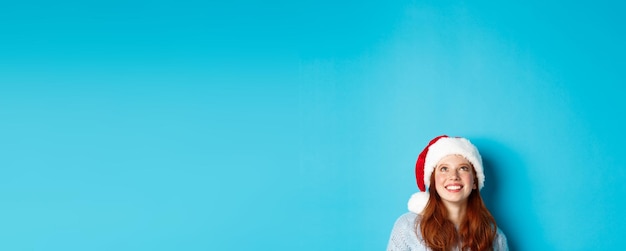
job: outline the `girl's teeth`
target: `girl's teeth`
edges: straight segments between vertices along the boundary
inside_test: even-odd
[[[459,186],[448,186],[447,188],[451,190],[457,190],[462,188]]]

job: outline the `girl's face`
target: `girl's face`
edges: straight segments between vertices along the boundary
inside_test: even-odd
[[[437,164],[434,171],[435,179],[435,187],[438,194],[440,196],[444,203],[461,205],[467,203],[467,200],[472,191],[477,188],[475,181],[475,177],[472,165],[467,159],[459,155],[448,155],[440,160]]]

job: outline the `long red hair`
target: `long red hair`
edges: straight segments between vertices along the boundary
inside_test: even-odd
[[[435,188],[429,189],[430,198],[422,214],[421,221],[419,227],[416,231],[421,231],[424,240],[427,246],[434,251],[447,251],[451,250],[459,244],[462,246],[461,250],[470,250],[474,251],[493,250],[492,246],[497,232],[497,226],[494,218],[485,206],[478,190],[474,191],[469,195],[467,205],[465,217],[462,219],[458,231],[455,226],[448,218],[448,214],[447,210]],[[430,179],[430,184],[435,184],[434,171]]]

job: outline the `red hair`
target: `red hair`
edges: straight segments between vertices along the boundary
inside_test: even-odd
[[[497,233],[497,226],[494,218],[485,206],[478,190],[473,191],[469,196],[467,203],[466,214],[461,221],[458,232],[454,224],[448,218],[448,212],[439,195],[434,188],[429,189],[430,198],[422,214],[421,221],[419,224],[420,230],[416,227],[416,231],[421,231],[424,240],[427,246],[434,251],[446,251],[451,250],[460,244],[463,250],[481,251],[493,249],[492,245]],[[435,184],[434,171],[431,177],[431,184]]]

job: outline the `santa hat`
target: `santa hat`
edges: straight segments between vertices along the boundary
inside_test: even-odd
[[[483,168],[482,159],[476,147],[467,139],[459,137],[449,137],[446,135],[441,135],[431,140],[418,157],[415,169],[417,184],[420,191],[412,195],[408,203],[408,207],[409,211],[420,214],[423,210],[428,202],[429,198],[429,194],[426,190],[430,185],[430,178],[438,162],[446,156],[454,154],[463,156],[473,165],[478,181],[478,188],[482,190],[485,178]]]

